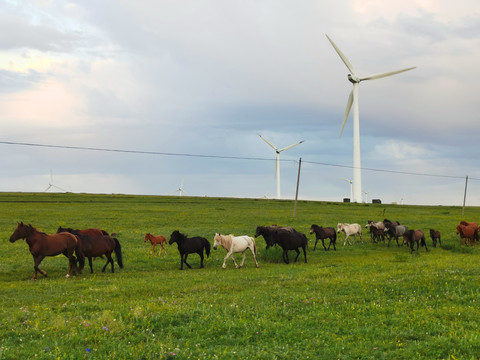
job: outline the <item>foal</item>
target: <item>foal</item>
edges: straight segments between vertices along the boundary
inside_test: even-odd
[[[155,247],[158,245],[162,246],[161,247],[158,254],[159,256],[164,250],[166,255],[167,251],[165,247],[164,248],[164,244],[167,244],[167,241],[165,237],[161,235],[157,236],[155,236],[149,233],[146,233],[145,236],[144,242],[150,241],[150,242],[152,246],[150,252],[154,254],[155,252]]]

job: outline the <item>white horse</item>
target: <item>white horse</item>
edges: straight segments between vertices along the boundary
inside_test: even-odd
[[[345,233],[346,237],[344,241],[344,247],[348,241],[348,245],[352,245],[348,239],[349,235],[353,235],[354,239],[354,243],[356,239],[356,234],[359,234],[360,238],[363,244],[362,233],[362,227],[358,224],[356,223],[352,224],[342,223],[338,223],[337,228],[337,233],[339,233],[343,231]]]
[[[246,255],[245,252],[248,248],[252,252],[253,258],[257,268],[259,267],[256,257],[256,247],[254,238],[247,236],[243,236],[223,235],[216,233],[214,239],[214,243],[213,247],[215,251],[220,244],[227,252],[227,254],[224,259],[222,267],[224,270],[226,267],[226,261],[230,256],[234,263],[236,268],[242,267],[244,263]],[[241,252],[243,256],[240,264],[238,266],[232,253],[238,253]]]

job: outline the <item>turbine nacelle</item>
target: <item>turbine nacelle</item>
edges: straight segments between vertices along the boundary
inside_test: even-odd
[[[349,81],[353,84],[358,83],[360,83],[362,80],[355,76],[351,74],[347,74],[349,75],[347,76]]]

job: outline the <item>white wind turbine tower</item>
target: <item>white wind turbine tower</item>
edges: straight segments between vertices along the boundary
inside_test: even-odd
[[[276,162],[275,173],[277,184],[277,199],[280,199],[280,169],[279,156],[280,152],[287,150],[304,142],[304,140],[288,146],[281,149],[279,149],[269,141],[261,135],[259,134],[260,138],[263,140],[275,150],[276,154]]]
[[[412,67],[399,70],[360,78],[356,74],[352,66],[348,60],[327,34],[326,36],[350,72],[348,75],[348,80],[354,85],[349,97],[340,133],[341,136],[352,105],[353,105],[353,197],[352,201],[357,202],[362,202],[361,166],[360,143],[359,107],[358,96],[358,86],[361,81],[368,80],[373,80],[383,78],[414,69],[416,67]]]

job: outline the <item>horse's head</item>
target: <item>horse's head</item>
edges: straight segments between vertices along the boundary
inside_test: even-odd
[[[217,233],[216,232],[214,238],[214,242],[213,247],[215,251],[217,249],[220,244],[221,246],[221,241],[222,239],[221,234]]]
[[[266,229],[262,226],[258,226],[256,229],[254,236],[256,238],[261,235],[263,235],[264,229]]]
[[[19,239],[24,239],[30,234],[31,234],[33,227],[30,225],[26,225],[25,226],[23,222],[19,222],[17,226],[13,233],[10,237],[9,241],[13,243],[14,242]]]
[[[344,228],[344,225],[346,225],[342,223],[338,223],[337,226],[337,233],[341,233]]]
[[[146,242],[150,240],[151,233],[150,235],[150,233],[146,233],[145,235],[144,242]]]
[[[314,228],[317,226],[313,224],[312,226],[311,224],[310,232],[308,233],[313,234],[315,230]]]

